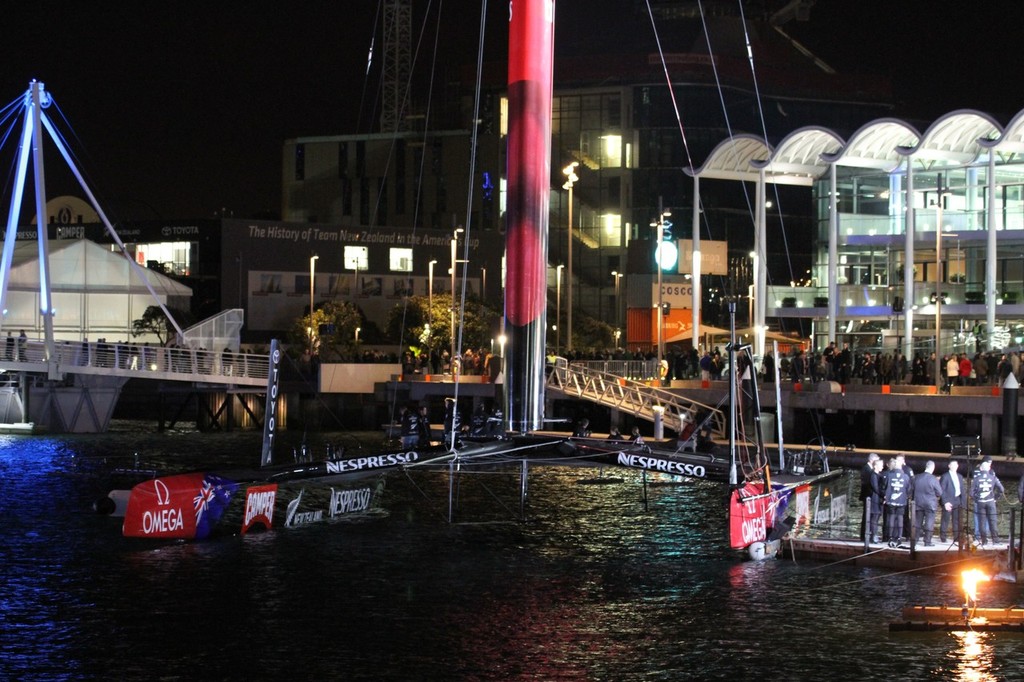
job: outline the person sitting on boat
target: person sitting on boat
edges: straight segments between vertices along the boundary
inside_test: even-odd
[[[407,405],[401,416],[401,432],[402,446],[404,450],[409,450],[414,449],[418,446],[420,438],[419,418],[419,414],[414,405]]]
[[[421,405],[419,408],[419,418],[418,422],[419,430],[419,440],[417,444],[418,448],[427,448],[431,446],[430,419],[427,405]]]
[[[618,427],[613,426],[610,430],[607,440],[612,441],[624,441],[626,440],[620,431]],[[1021,479],[1024,481],[1024,478]]]
[[[996,504],[997,494],[1001,495],[1005,494],[1005,490],[995,473],[991,471],[992,459],[988,457],[982,461],[972,483],[971,496],[975,503],[980,535],[982,544],[996,544],[1000,541],[997,527],[997,513]]]
[[[930,460],[925,463],[924,473],[913,478],[912,495],[915,505],[915,516],[916,534],[915,541],[923,539],[925,546],[931,546],[936,514],[942,494],[942,489],[938,479],[934,475],[935,463]]]
[[[885,514],[885,527],[888,533],[883,539],[892,542],[897,542],[903,537],[904,523],[904,514],[908,501],[910,482],[900,465],[898,458],[892,458],[889,462],[889,467],[883,478],[883,483]]]
[[[644,440],[642,436],[638,427],[634,426],[631,432],[631,442],[635,445],[644,445]]]
[[[946,543],[948,537],[947,530],[951,530],[954,542],[959,544],[962,530],[961,523],[961,510],[966,507],[965,483],[963,477],[958,472],[958,462],[951,459],[947,466],[947,472],[940,477],[941,496],[940,541]]]
[[[475,436],[482,436],[486,434],[488,422],[488,417],[483,402],[477,404],[471,417],[470,431],[470,435]]]
[[[574,437],[587,438],[591,436],[591,431],[589,427],[589,419],[583,418],[578,422],[577,426],[572,435]]]

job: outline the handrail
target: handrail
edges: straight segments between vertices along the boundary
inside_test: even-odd
[[[705,415],[713,436],[721,438],[726,434],[726,418],[720,409],[681,396],[673,392],[591,367],[585,364],[570,364],[565,358],[556,358],[547,378],[547,386],[564,394],[592,401],[612,408],[632,412],[635,416],[655,422],[656,412],[661,411],[661,418],[665,426],[681,434],[691,425],[698,425],[698,419]]]
[[[233,385],[266,386],[270,364],[268,356],[260,354],[124,343],[56,341],[53,363],[48,361],[45,341],[41,339],[24,339],[8,345],[0,341],[0,370],[13,371],[47,372],[51,364],[55,364],[57,372],[64,374],[95,374]]]

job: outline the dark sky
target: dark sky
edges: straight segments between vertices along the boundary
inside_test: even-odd
[[[31,77],[44,81],[78,138],[73,144],[96,194],[114,208],[112,218],[202,218],[223,209],[238,217],[280,211],[281,143],[291,137],[368,131],[378,80],[365,78],[366,60],[378,10],[377,0],[281,3],[262,2],[168,3],[132,2],[73,3],[45,1],[6,7],[0,30],[0,102],[9,102],[23,94]],[[807,22],[791,22],[785,29],[841,72],[887,74],[893,81],[900,115],[931,118],[957,108],[976,108],[993,113],[1004,124],[1024,103],[1016,88],[1024,69],[1018,34],[1023,9],[1010,0],[973,3],[908,0],[818,0]],[[559,0],[556,40],[561,50],[589,48],[618,52],[628,50],[632,32],[649,31],[644,2],[635,0]],[[448,65],[474,62],[480,0],[415,0],[414,39],[426,8],[444,7],[439,61]],[[489,44],[505,45],[507,2],[490,0]],[[62,188],[56,178],[50,196]]]

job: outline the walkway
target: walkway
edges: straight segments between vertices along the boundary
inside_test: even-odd
[[[21,342],[15,337],[10,345],[5,338],[0,343],[0,371],[40,373],[62,376],[68,374],[100,375],[232,386],[266,386],[269,369],[269,357],[261,354],[171,348],[142,344],[56,341],[53,362],[48,364],[45,342],[41,339],[26,339]]]
[[[592,366],[599,363],[569,363],[565,358],[558,358],[548,375],[546,384],[548,391],[560,392],[567,397],[585,399],[613,409],[627,412],[639,418],[654,422],[661,419],[665,427],[673,430],[679,435],[693,429],[689,425],[698,424],[705,419],[713,437],[724,438],[726,434],[726,417],[720,409],[685,397],[677,393],[650,385],[646,382],[623,377]]]

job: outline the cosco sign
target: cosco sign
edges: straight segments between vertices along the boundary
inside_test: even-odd
[[[663,284],[661,290],[663,295],[668,296],[672,296],[676,295],[681,296],[693,296],[693,290],[692,285],[677,284]]]

